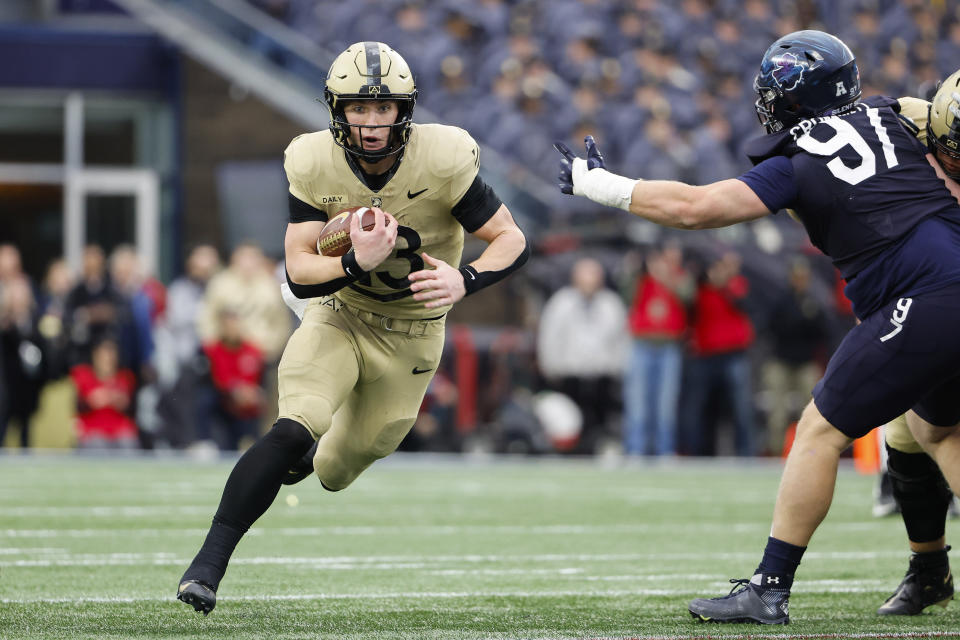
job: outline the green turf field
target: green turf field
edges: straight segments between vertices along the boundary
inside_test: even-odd
[[[240,544],[220,589],[217,608],[207,619],[173,598],[178,578],[201,543],[232,462],[204,464],[183,460],[0,456],[0,638],[229,638],[433,639],[660,638],[960,637],[960,604],[910,619],[879,618],[873,612],[899,581],[906,566],[905,536],[899,519],[875,520],[870,515],[872,479],[843,468],[831,514],[816,536],[800,570],[791,603],[791,626],[697,625],[685,610],[690,598],[727,592],[728,578],[748,577],[757,564],[768,530],[780,466],[719,461],[708,464],[614,465],[565,461],[479,461],[395,456],[374,466],[344,493],[328,494],[312,479],[283,490],[277,502]],[[292,493],[300,500],[295,507],[286,501]]]

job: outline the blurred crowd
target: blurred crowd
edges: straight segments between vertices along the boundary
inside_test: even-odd
[[[748,166],[740,146],[761,131],[753,109],[752,80],[765,48],[779,36],[806,27],[833,32],[850,45],[859,62],[865,94],[927,96],[940,79],[955,71],[960,54],[960,19],[956,2],[920,0],[683,0],[671,3],[660,0],[370,0],[250,0],[334,53],[359,40],[383,40],[402,54],[415,73],[422,106],[449,123],[459,125],[519,165],[552,181],[556,163],[551,143],[556,140],[579,143],[587,132],[596,136],[610,165],[623,174],[701,184],[728,177]]]
[[[624,253],[563,253],[566,265],[549,267],[569,274],[567,285],[539,293],[533,280],[519,273],[509,283],[526,306],[524,326],[485,329],[451,321],[444,359],[403,450],[460,451],[476,447],[505,452],[597,454],[612,451],[648,456],[703,455],[778,455],[840,331],[850,325],[849,308],[838,293],[813,286],[811,265],[801,257],[791,262],[786,289],[754,293],[735,250],[705,255],[673,241]],[[32,447],[31,426],[40,423],[45,389],[69,389],[69,393],[49,393],[46,404],[68,403],[66,423],[51,428],[69,430],[69,442],[83,449],[176,448],[204,455],[245,448],[268,427],[276,415],[276,368],[286,340],[297,322],[278,294],[283,269],[253,244],[237,245],[224,266],[216,248],[204,244],[189,251],[182,275],[166,285],[145,273],[133,248],[119,245],[107,256],[99,246],[85,247],[81,272],[73,274],[61,259],[50,264],[41,283],[34,283],[21,269],[19,248],[5,243],[0,250],[0,443]]]
[[[571,445],[581,453],[599,453],[611,445],[626,454],[650,456],[781,455],[790,444],[792,425],[805,405],[833,347],[852,323],[849,307],[840,290],[815,286],[811,262],[803,256],[792,259],[785,288],[765,291],[743,272],[741,256],[730,248],[708,253],[687,252],[679,243],[669,241],[660,246],[628,253],[607,272],[597,257],[580,256],[570,268],[570,284],[548,297],[539,320],[535,354],[544,389],[563,393],[573,401],[568,410],[578,414],[579,436]]]
[[[135,249],[123,244],[106,255],[98,245],[84,248],[81,272],[73,274],[62,259],[51,263],[42,282],[36,284],[22,271],[19,249],[13,245],[0,245],[0,444],[11,426],[19,430],[19,445],[31,445],[31,426],[45,389],[69,380],[72,393],[51,402],[70,402],[71,440],[84,449],[132,449],[158,446],[195,447],[199,450],[235,449],[258,435],[275,395],[275,366],[290,331],[291,317],[279,294],[274,263],[254,244],[236,246],[224,267],[216,248],[204,244],[190,251],[183,275],[166,286],[144,272]]]

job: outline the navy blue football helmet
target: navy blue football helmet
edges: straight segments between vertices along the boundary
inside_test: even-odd
[[[850,109],[859,101],[861,90],[859,73],[853,53],[841,40],[832,35],[817,30],[802,30],[783,36],[772,44],[763,56],[759,72],[753,83],[759,97],[755,104],[758,117],[768,133],[778,132],[806,118],[841,113]]]

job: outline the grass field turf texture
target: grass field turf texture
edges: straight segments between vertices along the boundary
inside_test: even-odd
[[[697,624],[685,610],[690,598],[726,594],[729,578],[750,576],[764,545],[781,467],[778,463],[725,460],[701,462],[602,464],[594,461],[439,458],[397,455],[375,465],[347,490],[333,495],[322,490],[315,478],[282,490],[277,502],[242,541],[221,586],[216,610],[206,618],[173,599],[178,579],[200,545],[233,462],[199,463],[183,459],[124,459],[11,455],[0,458],[0,638],[270,638],[402,639],[823,638],[899,638],[960,637],[960,603],[914,618],[883,618],[874,611],[901,579],[908,555],[903,527],[898,518],[871,518],[873,479],[842,466],[833,507],[803,560],[791,602],[791,625],[784,627]],[[300,499],[296,507],[285,501],[293,493]]]

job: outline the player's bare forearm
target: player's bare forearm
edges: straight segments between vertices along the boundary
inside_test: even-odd
[[[730,179],[703,186],[696,186],[674,181],[639,180],[634,184],[629,210],[633,214],[661,225],[682,229],[702,229],[722,227],[762,217],[770,213],[764,204],[748,186],[740,180]]]
[[[746,183],[736,179],[725,180],[702,186],[694,186],[675,181],[661,181],[635,180],[607,171],[603,157],[592,136],[585,136],[586,159],[577,157],[564,143],[558,141],[554,146],[561,155],[558,179],[558,185],[563,193],[586,197],[602,205],[624,209],[638,216],[661,225],[683,229],[702,229],[726,226],[768,215],[769,211],[760,199]]]
[[[286,268],[291,280],[296,283],[305,285],[326,283],[346,275],[342,267],[340,258],[319,255],[316,250],[316,240],[323,227],[323,222],[305,222],[288,224],[285,236],[285,252]]]
[[[514,263],[524,250],[526,246],[526,240],[523,234],[519,229],[505,231],[498,235],[487,247],[478,258],[470,263],[478,272],[495,271],[501,271]]]

